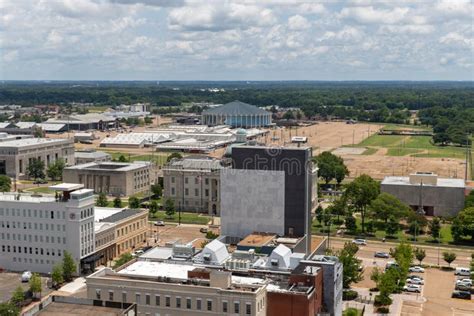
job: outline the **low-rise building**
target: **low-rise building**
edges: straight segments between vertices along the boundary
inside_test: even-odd
[[[84,261],[87,257],[95,252],[94,217],[94,206],[95,202],[92,190],[84,189],[82,185],[64,183],[49,187],[58,192],[56,196],[20,193],[0,193],[0,242],[1,246],[0,265],[1,269],[16,271],[30,270],[34,272],[49,273],[55,264],[62,261],[65,251],[69,252],[82,271],[85,265]]]
[[[103,192],[107,194],[119,196],[130,196],[142,192],[148,191],[155,180],[155,173],[152,162],[136,162],[131,163],[111,162],[92,162],[65,168],[63,172],[63,180],[69,182],[82,183],[87,188],[93,189],[95,193]]]
[[[59,124],[65,126],[67,131],[74,130],[78,130],[82,131],[89,130],[105,130],[119,127],[119,122],[117,118],[109,116],[99,113],[88,113],[86,114],[67,115],[56,118],[51,118],[46,121],[47,124]]]
[[[381,184],[381,191],[394,195],[396,197],[416,211],[422,208],[426,216],[442,216],[449,217],[456,216],[458,212],[464,208],[464,203],[466,191],[466,185],[464,179],[445,178],[441,178],[436,174],[428,172],[419,172],[408,175],[408,177],[392,176],[385,177]]]
[[[74,153],[76,166],[77,165],[94,162],[106,162],[111,161],[111,155],[105,152],[92,150],[84,150],[82,151],[77,151]]]
[[[195,157],[193,158],[174,159],[162,167],[163,175],[163,183],[164,187],[163,194],[164,199],[172,199],[177,209],[188,211],[203,212],[213,215],[220,215],[220,170],[225,168],[220,160],[203,157],[201,158]]]
[[[27,170],[29,165],[33,159],[38,159],[44,162],[45,167],[59,159],[61,159],[68,165],[74,165],[74,145],[72,140],[67,139],[28,138],[25,139],[20,139],[0,142],[0,174],[7,175],[10,177],[20,179],[27,177]]]

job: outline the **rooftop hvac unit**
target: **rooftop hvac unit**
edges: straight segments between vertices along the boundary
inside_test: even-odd
[[[278,266],[278,259],[271,259],[271,265],[274,266]]]

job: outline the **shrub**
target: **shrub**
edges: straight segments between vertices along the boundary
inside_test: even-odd
[[[392,304],[392,300],[389,296],[381,295],[376,295],[374,299],[374,306],[383,306],[390,305]]]
[[[358,310],[355,308],[350,308],[346,309],[343,313],[343,316],[358,316],[359,314]]]
[[[378,313],[384,314],[388,314],[389,312],[389,308],[387,307],[378,307],[377,310]]]
[[[343,300],[353,300],[357,298],[358,294],[356,291],[352,290],[346,290],[348,291],[343,291]]]

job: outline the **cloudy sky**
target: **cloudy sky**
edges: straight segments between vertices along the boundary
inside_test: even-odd
[[[376,80],[474,80],[474,46],[473,31],[474,5],[472,0],[348,0],[344,1],[234,0],[0,0],[0,79],[101,80]]]

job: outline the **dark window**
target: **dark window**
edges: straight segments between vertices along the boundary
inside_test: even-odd
[[[190,298],[187,298],[186,301],[186,307],[187,309],[191,309],[192,307],[192,303]]]
[[[165,299],[165,303],[166,307],[170,307],[170,298],[168,295]]]
[[[208,311],[212,311],[212,300],[207,300],[207,309]]]
[[[201,299],[197,299],[196,302],[196,308],[197,310],[201,310],[202,306],[201,308]]]
[[[155,305],[158,306],[160,305],[160,297],[161,296],[157,295],[155,297]]]
[[[235,302],[234,305],[234,313],[240,313],[240,304],[237,302]]]
[[[182,298],[178,297],[176,299],[176,308],[181,308],[181,299]]]
[[[224,301],[222,307],[222,311],[226,313],[228,312],[228,302]]]
[[[246,315],[251,315],[251,304],[247,303],[246,306]]]

